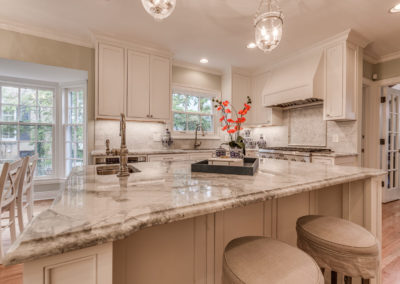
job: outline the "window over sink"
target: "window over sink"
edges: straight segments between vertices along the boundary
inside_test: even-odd
[[[174,87],[172,93],[172,129],[174,134],[189,135],[193,135],[198,125],[202,127],[204,131],[207,135],[213,135],[216,133],[215,120],[215,114],[212,99],[219,96],[219,94],[213,91],[207,91],[190,88]]]

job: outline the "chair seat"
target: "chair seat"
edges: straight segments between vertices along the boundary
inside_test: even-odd
[[[361,277],[365,279],[374,278],[379,264],[379,245],[377,239],[368,231],[364,228],[347,220],[333,217],[313,215],[300,217],[297,221],[296,227],[298,238],[298,247],[314,258],[320,267],[329,268],[334,271],[339,272],[352,277]]]
[[[262,237],[243,237],[231,241],[227,246],[224,253],[223,268],[223,284],[259,284],[293,283],[300,284],[324,284],[323,276],[316,262],[309,256],[302,251],[285,243],[271,239]]]

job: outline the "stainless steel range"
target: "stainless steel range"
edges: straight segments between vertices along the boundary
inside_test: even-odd
[[[323,148],[298,147],[297,147],[268,147],[263,149],[259,149],[259,158],[266,158],[284,160],[303,162],[311,162],[312,153],[316,153],[316,152],[320,153],[322,152],[326,153],[333,152],[329,149]]]

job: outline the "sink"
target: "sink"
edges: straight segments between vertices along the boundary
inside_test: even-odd
[[[112,165],[108,166],[98,166],[96,169],[98,175],[115,175],[118,173],[119,169],[119,165]],[[128,169],[129,173],[131,173],[140,172],[140,170],[130,165],[128,165]]]

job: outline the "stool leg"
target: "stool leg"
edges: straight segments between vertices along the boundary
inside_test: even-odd
[[[368,279],[360,279],[362,280],[362,284],[369,284],[370,282],[370,280]]]
[[[352,278],[348,276],[344,276],[344,283],[347,284],[351,284],[352,282]]]
[[[337,284],[337,272],[333,271],[331,271],[331,284]]]

